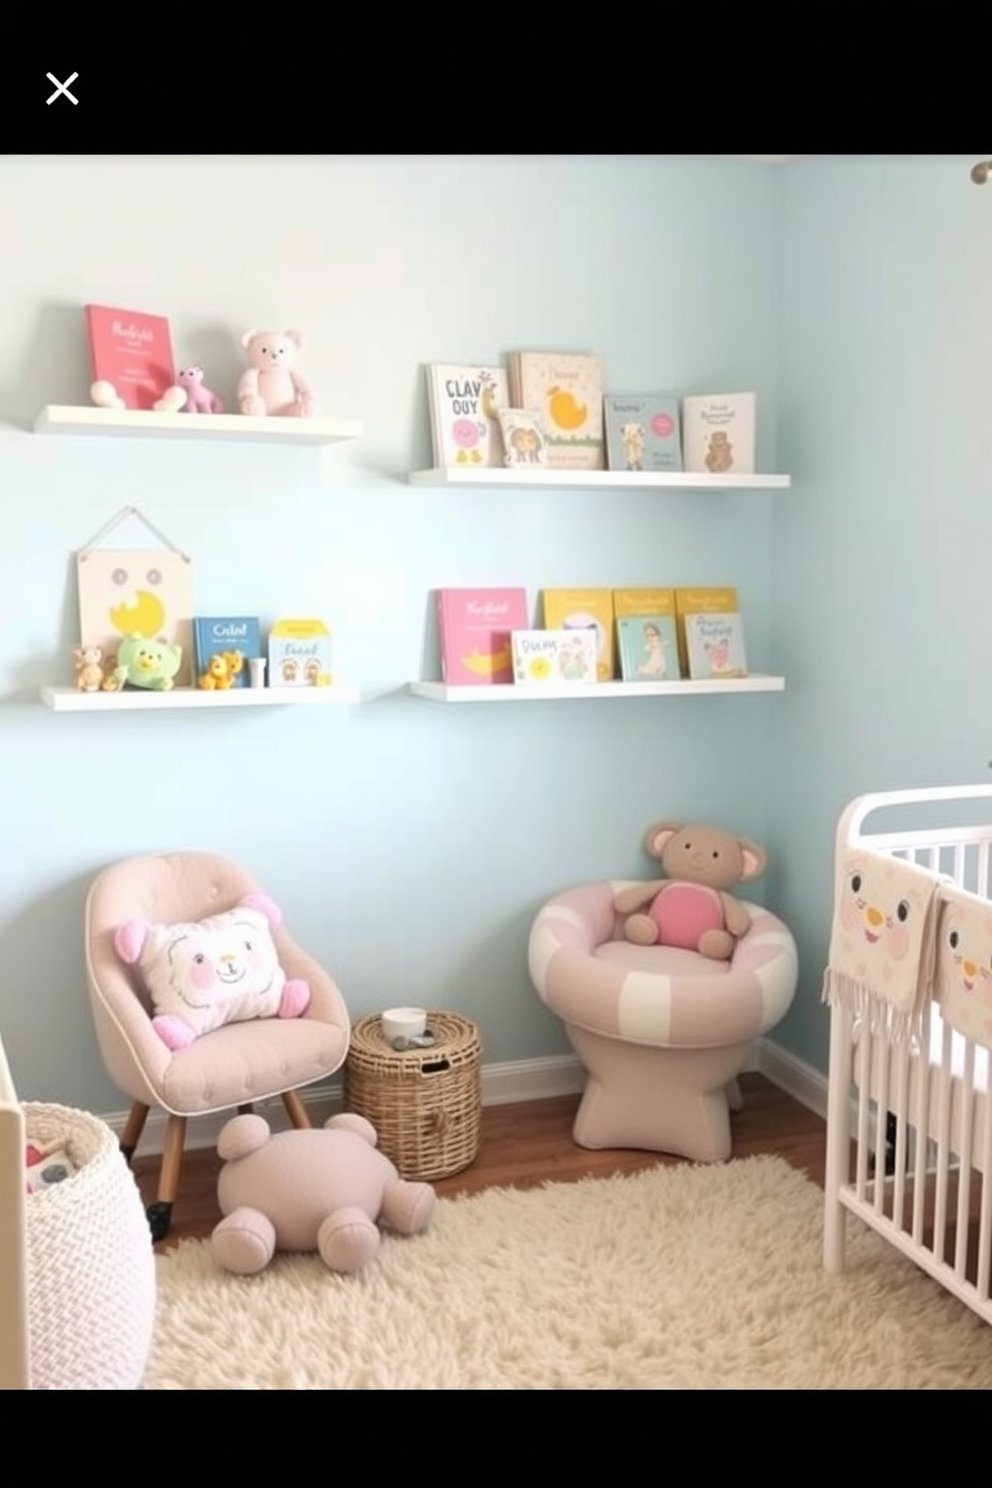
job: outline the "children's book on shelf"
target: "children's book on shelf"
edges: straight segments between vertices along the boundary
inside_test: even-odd
[[[440,588],[436,593],[439,646],[443,681],[449,685],[507,684],[513,681],[512,631],[528,629],[530,623],[526,588],[513,586],[485,588]]]
[[[169,322],[166,318],[135,311],[87,303],[84,308],[93,381],[108,381],[128,409],[150,411],[176,379]]]
[[[329,628],[322,620],[309,618],[283,618],[273,624],[268,637],[268,686],[275,687],[331,686],[333,682],[332,659],[332,640]]]
[[[742,618],[740,613],[690,613],[685,616],[686,638],[690,678],[697,680],[747,677],[747,671]]]
[[[622,680],[629,682],[651,682],[681,680],[674,615],[657,614],[620,617],[616,621]]]
[[[602,681],[612,680],[614,672],[614,615],[612,590],[607,588],[545,588],[542,592],[543,623],[546,629],[589,630],[595,632],[597,648],[597,680]]]
[[[755,443],[756,395],[752,392],[730,394],[685,396],[682,402],[682,437],[685,468],[688,472],[716,474],[752,474],[755,469]]]
[[[505,452],[505,465],[514,469],[538,469],[548,467],[547,448],[542,417],[538,410],[511,409],[499,409],[499,416]]]
[[[501,467],[504,463],[504,446],[499,420],[499,410],[509,405],[507,370],[502,367],[481,366],[477,364],[430,364],[426,368],[435,468]]]
[[[647,616],[660,615],[669,617],[674,621],[676,613],[675,598],[675,589],[671,587],[637,587],[633,588],[617,588],[612,591],[614,617],[619,618],[629,616]]]
[[[676,626],[679,660],[683,676],[687,677],[689,673],[685,628],[685,616],[690,613],[729,613],[739,611],[738,595],[736,586],[717,586],[675,587]]]
[[[260,624],[257,616],[195,616],[193,624],[197,677],[207,674],[212,657],[238,652],[245,664],[239,669],[230,671],[232,687],[247,687],[249,683],[248,659],[263,656]]]
[[[608,470],[613,471],[646,472],[682,472],[682,460],[678,397],[664,393],[648,394],[608,394],[604,396],[604,429]]]
[[[517,351],[508,357],[510,405],[517,408],[537,411],[540,416],[547,446],[547,464],[553,468],[599,470],[604,468],[603,411],[603,383],[601,360],[594,354]]]
[[[596,638],[593,630],[532,629],[514,631],[512,635],[513,681],[521,685],[548,685],[593,684],[597,682],[597,653]]]

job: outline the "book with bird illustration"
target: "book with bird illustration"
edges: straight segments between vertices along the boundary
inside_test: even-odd
[[[504,465],[504,444],[497,410],[510,406],[506,368],[473,364],[429,364],[427,368],[428,397],[431,417],[434,464],[436,468],[467,468]]]
[[[552,468],[600,470],[604,468],[603,410],[603,380],[601,360],[594,354],[516,351],[507,359],[511,407],[538,411],[540,416],[547,449],[547,465]]]
[[[530,623],[526,590],[520,586],[499,588],[441,588],[436,593],[442,680],[449,685],[507,684],[513,681],[512,631],[528,629]]]
[[[543,624],[548,629],[586,630],[595,632],[597,649],[597,681],[611,681],[614,673],[614,621],[613,592],[607,588],[575,588],[569,589],[545,588],[542,592]]]

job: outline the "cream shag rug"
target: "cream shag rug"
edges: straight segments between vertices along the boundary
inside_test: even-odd
[[[992,1329],[852,1217],[848,1218],[848,1268],[842,1279],[826,1276],[821,1263],[823,1193],[779,1158],[757,1157],[712,1167],[662,1167],[627,1177],[554,1184],[530,1191],[499,1190],[439,1202],[429,1231],[415,1238],[385,1237],[377,1258],[357,1277],[333,1276],[314,1256],[281,1256],[256,1278],[234,1278],[215,1267],[207,1241],[188,1241],[158,1261],[158,1315],[146,1389],[437,1389],[992,1388]]]

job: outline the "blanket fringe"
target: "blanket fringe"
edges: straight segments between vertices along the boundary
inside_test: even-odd
[[[852,1033],[853,1041],[857,1042],[865,1025],[873,1037],[881,1037],[893,1045],[908,1044],[912,1052],[918,1052],[922,1038],[922,1011],[900,1012],[864,982],[835,971],[829,967],[825,970],[822,992],[822,1002],[828,1006],[842,1008],[851,1016],[853,1024]]]

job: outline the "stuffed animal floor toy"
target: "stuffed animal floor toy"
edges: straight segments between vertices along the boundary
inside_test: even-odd
[[[372,1259],[380,1245],[380,1220],[401,1235],[414,1235],[428,1227],[437,1198],[430,1184],[403,1180],[390,1160],[376,1148],[377,1134],[370,1122],[349,1112],[331,1118],[322,1128],[294,1129],[272,1135],[267,1122],[257,1114],[235,1116],[223,1126],[217,1151],[224,1162],[218,1181],[218,1201],[224,1217],[212,1232],[211,1247],[217,1262],[228,1271],[247,1276],[262,1271],[276,1252],[317,1252],[330,1271],[356,1273]]]
[[[139,967],[153,1005],[153,1025],[167,1047],[175,1051],[225,1023],[274,1016],[285,1018],[301,1016],[309,1004],[311,993],[306,981],[286,978],[270,930],[282,920],[278,907],[264,894],[247,895],[235,909],[194,922],[166,925],[134,920],[117,928],[114,945],[122,961]]]
[[[613,902],[618,913],[625,916],[624,937],[635,944],[672,946],[692,950],[714,960],[730,960],[738,940],[750,928],[750,912],[728,892],[736,883],[752,881],[764,872],[768,862],[764,850],[752,842],[712,826],[660,820],[649,828],[643,840],[646,852],[661,862],[667,878],[638,884],[617,893]]]

